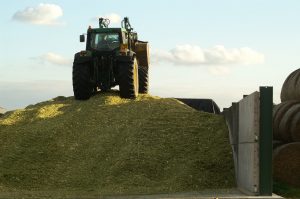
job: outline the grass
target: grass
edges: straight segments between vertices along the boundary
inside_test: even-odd
[[[300,197],[300,188],[293,187],[282,182],[276,181],[274,181],[273,188],[274,193],[275,193],[288,199],[299,199]]]
[[[86,101],[77,101],[70,97],[57,97],[52,100],[29,106],[24,109],[6,113],[0,117],[0,193],[11,193],[48,191],[50,195],[54,193],[97,193],[102,195],[119,194],[146,194],[184,192],[208,189],[229,188],[234,187],[234,173],[231,148],[229,144],[227,128],[223,117],[194,110],[174,99],[163,99],[146,95],[141,95],[135,100],[121,99],[115,91],[110,93],[99,94]]]

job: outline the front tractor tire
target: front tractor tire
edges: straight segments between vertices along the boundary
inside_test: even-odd
[[[89,65],[86,63],[74,63],[73,66],[73,72],[72,76],[73,82],[73,90],[75,99],[80,100],[86,100],[90,98],[92,94],[93,90],[93,87],[90,80],[90,72]]]
[[[135,98],[138,96],[139,86],[138,70],[138,66],[136,58],[133,58],[133,60],[128,62],[120,62],[119,65],[119,79],[120,97],[123,98]]]

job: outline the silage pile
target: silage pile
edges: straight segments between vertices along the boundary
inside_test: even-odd
[[[58,97],[52,100],[29,106],[25,109],[7,113],[0,118],[0,192],[6,192],[22,190],[55,191],[94,191],[101,194],[137,194],[181,192],[194,191],[206,189],[229,188],[234,187],[234,173],[231,150],[227,136],[227,129],[223,117],[194,110],[174,99],[163,99],[146,95],[139,96],[137,100],[128,100],[119,98],[118,93],[112,92],[104,94],[99,94],[86,101],[77,101],[72,97]]]

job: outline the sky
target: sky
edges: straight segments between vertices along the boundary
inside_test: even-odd
[[[273,86],[274,91],[274,102],[279,103],[282,84],[289,74],[300,67],[300,25],[300,1],[294,0],[283,1],[279,0],[212,0],[208,1],[200,0],[179,0],[167,1],[157,0],[147,1],[129,0],[125,1],[115,0],[104,1],[100,0],[78,1],[57,0],[49,1],[23,0],[11,0],[0,6],[0,22],[1,26],[0,37],[0,107],[10,110],[24,107],[59,96],[72,96],[72,65],[74,54],[79,51],[84,50],[85,44],[79,42],[79,35],[86,32],[88,26],[98,27],[98,17],[106,17],[110,19],[112,27],[119,27],[121,21],[125,16],[129,17],[132,26],[139,36],[140,40],[148,41],[150,46],[150,94],[162,97],[203,98],[213,99],[221,108],[230,107],[231,103],[239,101],[243,95],[258,91],[260,86]]]

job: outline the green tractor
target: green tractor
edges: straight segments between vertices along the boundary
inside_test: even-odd
[[[102,18],[99,19],[99,28],[93,28],[89,27],[87,31],[86,49],[75,54],[73,65],[73,73],[72,77],[73,81],[73,88],[75,99],[82,100],[86,100],[90,98],[92,94],[99,90],[105,92],[118,85],[119,85],[120,95],[123,98],[136,98],[139,93],[148,94],[148,83],[149,51],[148,42],[139,41],[137,34],[131,26],[127,17],[125,17],[121,24],[121,28],[108,28],[109,20]],[[85,42],[85,35],[80,35],[80,42]]]

